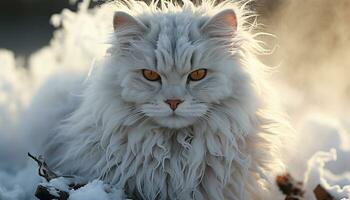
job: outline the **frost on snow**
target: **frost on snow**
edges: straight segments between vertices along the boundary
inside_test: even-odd
[[[27,158],[26,154],[31,148],[26,141],[30,140],[35,146],[35,141],[25,135],[25,131],[21,129],[18,123],[21,115],[25,115],[24,109],[30,107],[29,102],[41,84],[51,76],[60,73],[73,73],[80,72],[87,75],[91,71],[90,67],[99,56],[103,56],[108,46],[105,39],[112,32],[111,21],[113,13],[113,7],[107,5],[88,10],[88,1],[82,1],[77,12],[73,12],[66,9],[52,17],[53,25],[60,28],[56,30],[49,46],[44,47],[29,58],[28,71],[22,68],[12,52],[5,50],[0,50],[0,63],[1,67],[0,80],[0,200],[21,200],[34,199],[33,195],[37,186],[41,181],[37,173],[36,164]],[[294,147],[285,159],[288,164],[288,170],[299,180],[303,180],[307,199],[314,199],[313,190],[319,183],[331,194],[338,199],[350,199],[350,133],[348,132],[350,125],[341,125],[346,120],[326,120],[323,115],[315,114],[311,111],[312,115],[306,116],[311,113],[305,113],[302,105],[296,105],[286,101],[286,107],[294,108],[294,113],[302,113],[293,115],[292,119],[298,119],[297,136],[289,145]],[[69,190],[67,183],[64,179],[59,178],[52,180],[46,184],[54,186],[64,191],[69,192],[71,200],[107,199],[124,199],[123,191],[111,187],[99,180],[95,180],[76,190]],[[293,99],[299,99],[298,93],[290,91],[289,95],[293,95]],[[283,94],[287,93],[284,87]]]

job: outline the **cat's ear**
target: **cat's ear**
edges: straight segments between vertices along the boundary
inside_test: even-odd
[[[220,12],[212,17],[201,27],[201,31],[211,37],[232,37],[237,30],[237,18],[235,12],[231,9],[227,9]]]
[[[130,15],[124,12],[120,11],[119,11],[114,14],[113,23],[113,25],[114,31],[118,31],[127,29],[141,32],[145,31],[146,27],[146,26]]]

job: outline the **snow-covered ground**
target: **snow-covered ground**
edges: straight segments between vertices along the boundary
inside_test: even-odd
[[[108,36],[112,31],[111,22],[113,7],[105,6],[91,10],[87,9],[88,1],[83,1],[76,13],[64,9],[61,14],[52,16],[52,24],[58,28],[49,46],[44,47],[29,58],[28,70],[21,68],[12,52],[5,50],[0,50],[0,64],[1,68],[0,79],[0,200],[21,200],[34,199],[33,195],[37,185],[41,180],[37,174],[37,165],[27,157],[27,151],[31,149],[29,144],[35,144],[35,138],[28,138],[18,122],[27,113],[30,106],[30,101],[42,83],[53,74],[80,72],[88,75],[92,68],[94,60],[102,56],[108,47]],[[319,183],[330,192],[337,199],[350,199],[350,112],[344,99],[336,101],[333,94],[328,104],[317,106],[313,105],[308,96],[303,92],[284,81],[276,81],[275,85],[280,94],[283,107],[290,116],[292,124],[296,130],[296,137],[285,145],[290,147],[290,152],[286,154],[287,169],[297,180],[303,180],[306,192],[306,199],[314,200],[313,190]],[[75,191],[68,191],[63,180],[55,180],[51,183],[70,193],[70,200],[109,199],[113,196],[122,198],[123,192],[115,188],[111,188],[100,181],[96,180]],[[324,97],[315,95],[315,99]],[[279,80],[285,79],[280,77]]]

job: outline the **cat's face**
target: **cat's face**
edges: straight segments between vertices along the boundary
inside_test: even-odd
[[[150,119],[163,127],[174,128],[179,128],[188,126],[202,120],[207,120],[221,102],[235,93],[239,93],[240,86],[245,80],[245,76],[233,52],[229,47],[230,39],[236,27],[234,12],[225,11],[207,20],[182,17],[174,18],[170,16],[166,16],[155,22],[149,22],[146,27],[125,13],[116,14],[114,25],[117,31],[119,26],[124,30],[119,35],[120,54],[115,58],[120,65],[117,76],[120,81],[122,99],[126,102],[132,103],[135,111],[141,115]],[[221,32],[219,25],[223,25]],[[132,29],[127,29],[132,24]]]
[[[134,102],[140,107],[142,112],[147,116],[151,118],[160,125],[171,128],[178,128],[190,125],[201,118],[205,118],[206,114],[210,108],[210,104],[226,96],[229,91],[225,91],[225,76],[208,68],[194,68],[181,72],[174,70],[157,70],[154,68],[144,66],[146,68],[128,73],[129,78],[125,83],[123,90],[122,95],[125,100]]]

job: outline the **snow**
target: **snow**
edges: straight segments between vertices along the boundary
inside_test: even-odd
[[[81,188],[75,191],[71,191],[70,194],[69,200],[93,200],[98,199],[102,200],[119,199],[125,199],[125,196],[122,190],[119,190],[111,187],[98,180],[95,180]]]
[[[319,151],[313,155],[311,159],[308,162],[308,168],[305,174],[305,178],[304,183],[306,188],[316,188],[317,185],[320,184],[336,199],[345,199],[350,198],[349,193],[350,195],[350,179],[346,180],[342,183],[343,187],[334,183],[332,185],[330,176],[337,177],[325,168],[325,164],[328,162],[337,160],[337,154],[335,149],[331,149],[329,152],[325,152]],[[306,194],[307,199],[311,200],[316,198],[308,190]]]
[[[62,191],[69,192],[69,185],[71,182],[72,181],[63,177],[58,177],[60,178],[52,179],[50,182],[41,184],[41,185],[46,186],[51,186],[57,189]]]
[[[36,186],[41,180],[37,174],[37,170],[38,168],[34,162],[28,162],[28,164],[22,168],[12,171],[0,168],[0,200],[21,200],[34,199],[33,197],[34,191],[35,193]],[[0,162],[6,162],[6,158],[0,157]],[[17,164],[16,163],[7,163],[10,164]],[[6,146],[1,146],[2,149]],[[9,146],[11,145],[6,145]]]
[[[108,47],[108,42],[100,38],[107,38],[111,31],[111,19],[113,12],[111,7],[105,6],[91,10],[87,9],[88,1],[83,1],[76,13],[66,9],[52,17],[52,25],[63,28],[57,29],[49,46],[44,47],[29,58],[29,72],[20,67],[20,61],[15,59],[15,55],[7,50],[0,50],[0,63],[1,67],[0,80],[0,200],[20,200],[35,199],[33,195],[38,183],[42,181],[37,174],[37,167],[35,163],[27,158],[26,153],[30,148],[25,141],[32,139],[25,135],[25,130],[21,130],[19,122],[22,116],[26,114],[26,108],[30,107],[30,100],[43,82],[47,80],[51,75],[64,72],[71,73],[79,72],[88,74],[91,64],[94,60],[102,56]],[[304,101],[305,96],[288,84],[282,81],[278,83],[284,107],[291,116],[291,120],[296,129],[296,138],[285,145],[290,146],[290,151],[286,155],[287,169],[297,180],[303,180],[307,199],[315,199],[312,192],[316,185],[320,184],[334,196],[338,199],[350,199],[350,131],[349,113],[343,99],[335,111],[334,106],[330,106],[335,112],[327,112],[326,106],[316,108]],[[58,177],[47,184],[68,192],[71,200],[107,199],[125,199],[123,191],[117,188],[113,188],[99,180],[95,180],[76,190],[70,190],[68,186],[69,180]]]
[[[69,185],[73,183],[77,180],[75,179],[61,177],[50,180],[51,181],[39,184],[49,189],[50,194],[55,196],[59,196],[56,189],[69,193],[69,200],[94,200],[98,199],[101,200],[122,199],[126,199],[124,192],[120,189],[116,189],[100,180],[94,180],[76,190],[69,187]]]
[[[313,115],[304,120],[303,124],[298,132],[299,135],[296,143],[303,146],[298,154],[299,160],[290,161],[291,169],[299,169],[297,170],[305,172],[303,180],[306,191],[306,199],[314,200],[313,189],[319,184],[337,199],[350,199],[350,172],[349,168],[350,154],[350,134],[338,122],[321,115],[316,115],[313,112]]]

